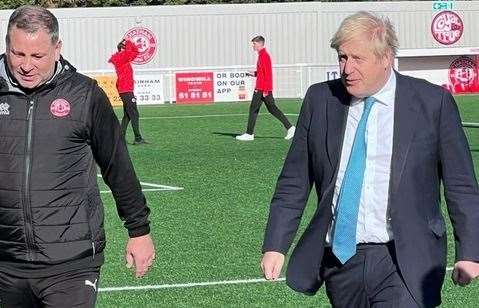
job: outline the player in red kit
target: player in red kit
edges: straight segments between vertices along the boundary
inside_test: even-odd
[[[256,83],[252,101],[250,106],[249,115],[246,133],[236,137],[237,140],[244,141],[250,141],[254,140],[254,128],[261,105],[264,102],[269,112],[281,122],[287,131],[285,138],[287,140],[291,139],[294,135],[295,129],[291,124],[284,114],[276,105],[272,93],[273,87],[272,64],[271,58],[264,45],[265,41],[264,37],[260,36],[257,36],[252,39],[252,44],[253,48],[258,54],[257,69],[248,74],[256,77]]]
[[[139,52],[138,48],[132,41],[123,39],[117,46],[118,51],[112,55],[108,62],[112,63],[114,65],[117,76],[116,86],[123,104],[124,114],[121,123],[122,134],[125,136],[128,125],[130,121],[132,126],[135,138],[133,144],[135,145],[148,143],[142,138],[139,127],[139,111],[138,113],[136,98],[134,94],[134,86],[133,71],[131,63],[137,56]]]

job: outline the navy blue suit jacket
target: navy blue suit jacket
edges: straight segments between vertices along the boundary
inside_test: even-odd
[[[407,287],[419,305],[427,307],[440,305],[441,300],[440,293],[446,270],[446,225],[441,212],[440,187],[442,181],[449,213],[454,228],[456,260],[466,260],[479,261],[479,192],[468,144],[461,125],[461,120],[455,101],[449,92],[426,81],[409,77],[397,73],[397,82],[395,100],[394,129],[389,198],[390,215],[399,268]],[[293,251],[287,269],[287,284],[296,291],[311,295],[315,294],[323,283],[320,270],[325,244],[325,237],[332,218],[331,206],[349,105],[351,98],[339,79],[312,85],[307,91],[298,120],[296,132],[272,199],[262,252],[275,251],[286,254],[292,243],[311,190],[314,185],[318,199],[317,208],[311,221]]]

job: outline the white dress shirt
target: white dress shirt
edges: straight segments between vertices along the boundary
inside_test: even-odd
[[[391,74],[384,87],[372,96],[377,100],[372,107],[367,123],[366,136],[367,147],[366,154],[366,164],[360,201],[356,235],[356,243],[385,243],[393,239],[388,208],[389,190],[394,123],[394,112],[396,81],[395,73],[391,70]],[[356,130],[364,109],[364,100],[353,97],[349,108],[338,174],[336,181],[332,207],[334,214],[340,190],[350,155]],[[326,238],[326,243],[332,243],[331,233],[335,224],[335,214]]]

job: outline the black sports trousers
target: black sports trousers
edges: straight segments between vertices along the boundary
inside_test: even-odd
[[[123,107],[124,113],[121,123],[121,127],[123,136],[125,136],[128,125],[130,121],[132,126],[136,142],[137,141],[142,139],[139,127],[139,114],[137,106],[137,102],[133,92],[127,92],[125,93],[119,93],[120,97],[123,103]]]
[[[263,91],[255,90],[253,95],[251,105],[250,103],[249,115],[246,133],[250,134],[254,134],[254,129],[258,113],[263,102],[264,102],[266,106],[268,111],[281,122],[286,129],[293,127],[289,121],[284,114],[276,105],[273,96],[272,92],[269,92],[267,96],[263,96]]]
[[[0,272],[0,307],[5,308],[68,308],[72,307],[85,308],[91,308],[95,307],[97,296],[100,271],[99,267],[81,269],[50,276],[38,278],[22,278],[2,272]]]

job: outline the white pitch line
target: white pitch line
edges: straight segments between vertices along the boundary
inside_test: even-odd
[[[155,285],[133,286],[113,287],[109,287],[99,288],[99,292],[129,291],[150,290],[166,289],[181,288],[187,288],[208,286],[229,285],[242,284],[263,283],[267,282],[271,282],[263,278],[259,278],[255,279],[231,280],[215,281],[203,282],[189,283],[169,284]],[[272,282],[275,282],[282,282],[286,280],[283,276]],[[446,270],[448,271],[452,271],[454,267],[447,267]]]
[[[155,188],[147,189],[149,188],[144,188],[143,187],[142,192],[148,192],[165,191],[176,191],[183,190],[183,188],[174,189],[166,188]],[[109,194],[113,192],[110,190],[104,190],[99,192],[102,194]]]
[[[249,114],[247,113],[239,113],[237,114],[219,114],[199,115],[194,115],[174,116],[166,116],[146,117],[141,117],[139,118],[143,120],[156,119],[187,119],[200,118],[221,117],[231,117],[242,116],[246,116]],[[299,114],[291,113],[287,113],[284,115],[293,116],[299,116]],[[269,113],[261,113],[258,115],[269,115]]]
[[[182,190],[185,188],[181,187],[169,186],[165,185],[149,183],[145,182],[140,182],[141,185],[149,186],[159,188],[161,188],[173,190]]]
[[[256,283],[271,282],[266,280],[263,277],[258,279],[231,280],[218,281],[202,282],[193,283],[173,284],[154,285],[134,286],[115,287],[111,287],[99,288],[99,292],[129,291],[146,290],[159,289],[182,288],[187,288],[205,286],[225,285],[244,284]],[[273,282],[285,281],[285,278],[279,278]]]
[[[163,191],[175,191],[184,190],[184,187],[180,187],[170,186],[158,184],[144,182],[140,182],[140,184],[144,186],[149,186],[154,188],[142,188],[142,191],[146,192]],[[103,194],[111,193],[111,190],[103,190],[99,192]],[[101,174],[97,174],[97,176],[101,178],[102,177]]]

